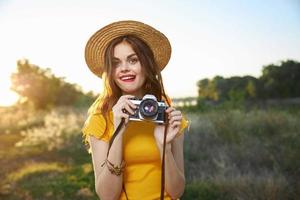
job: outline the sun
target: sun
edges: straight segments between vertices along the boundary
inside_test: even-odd
[[[9,82],[8,84],[4,84],[7,82],[1,82],[0,85],[0,106],[6,106],[4,107],[11,106],[16,103],[19,97],[19,95],[11,90],[9,88]]]

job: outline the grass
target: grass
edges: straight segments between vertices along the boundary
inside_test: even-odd
[[[209,200],[213,199],[228,200],[263,200],[300,199],[299,185],[300,173],[300,162],[298,158],[300,154],[300,110],[294,110],[276,109],[260,110],[219,109],[210,111],[186,113],[191,123],[190,129],[185,135],[185,144],[184,148],[186,177],[187,181],[186,190],[181,200],[198,199]],[[50,200],[77,199],[98,199],[94,190],[94,176],[90,157],[83,144],[80,129],[84,122],[86,110],[75,110],[68,108],[58,108],[50,112],[28,113],[11,109],[10,111],[0,110],[6,120],[2,119],[0,126],[1,133],[0,138],[0,199],[16,200],[21,199],[35,200],[42,199]]]
[[[9,127],[17,123],[11,120],[19,121],[26,114],[20,113],[13,118],[9,118],[14,114],[5,112],[10,120],[6,120],[5,123],[0,124],[0,129],[7,129],[4,133],[0,134],[0,165],[2,166],[0,172],[0,199],[16,200],[19,199],[53,199],[57,200],[74,199],[97,199],[94,189],[94,180],[91,159],[84,147],[80,133],[80,127],[83,123],[84,112],[74,110],[67,108],[61,108],[48,113],[44,113],[44,115],[32,113],[30,119],[25,120],[19,125],[22,127]]]
[[[186,134],[185,143],[185,161],[187,181],[191,186],[187,187],[185,195],[194,194],[198,194],[199,199],[206,199],[201,197],[203,188],[209,183],[217,187],[218,194],[229,194],[230,199],[241,199],[245,200],[250,199],[299,199],[299,194],[298,189],[300,185],[297,181],[300,177],[300,163],[298,157],[300,154],[300,135],[299,112],[291,112],[284,110],[254,110],[248,111],[234,110],[205,112],[190,114],[189,117],[192,122],[190,132]],[[208,194],[207,199],[211,199]],[[206,189],[203,193],[207,193]]]
[[[7,199],[55,199],[59,200],[70,199],[97,199],[94,189],[94,180],[92,166],[90,157],[82,145],[82,148],[64,149],[52,151],[42,151],[38,152],[36,148],[31,149],[36,153],[32,153],[30,157],[26,157],[26,159],[22,159],[26,155],[19,155],[9,159],[14,160],[18,160],[17,165],[16,163],[12,170],[9,163],[6,163],[5,169],[2,175],[5,175],[5,179],[0,181],[1,185],[1,193],[0,197]],[[81,143],[81,137],[75,137],[73,142]],[[23,147],[24,149],[28,149],[30,147]],[[46,153],[46,157],[42,155]]]

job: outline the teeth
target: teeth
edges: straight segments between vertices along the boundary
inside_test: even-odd
[[[133,76],[124,76],[120,78],[122,79],[120,80],[126,80],[133,79],[135,77]]]

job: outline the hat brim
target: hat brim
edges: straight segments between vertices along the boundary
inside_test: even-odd
[[[88,66],[91,71],[96,75],[101,78],[103,73],[104,63],[104,57],[105,51],[109,43],[114,39],[121,36],[128,35],[133,35],[143,40],[150,48],[153,52],[155,60],[160,70],[163,70],[169,61],[171,54],[171,47],[170,43],[168,39],[165,35],[154,28],[148,25],[141,22],[135,21],[120,21],[112,23],[102,28],[95,33],[91,37],[88,41],[85,48],[85,59]]]

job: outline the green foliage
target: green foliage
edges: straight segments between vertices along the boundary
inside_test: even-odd
[[[79,95],[79,96],[74,103],[74,106],[78,108],[84,108],[88,106],[92,105],[92,104],[95,100],[96,98],[93,92],[89,91],[91,92],[85,93],[87,94]]]
[[[255,98],[257,95],[257,89],[256,89],[254,81],[248,81],[246,88],[246,92],[249,96],[249,98]]]
[[[211,182],[197,182],[195,183],[187,184],[185,190],[184,194],[182,198],[184,200],[192,200],[196,199],[207,200],[233,200],[233,198],[231,198],[227,192],[223,191],[222,192],[222,188]]]
[[[84,119],[85,115],[81,112],[76,112],[70,108],[63,107],[65,108],[58,108],[44,115],[43,119],[43,125],[31,128],[21,131],[21,134],[24,138],[15,144],[18,147],[23,146],[27,146],[31,147],[36,146],[41,149],[50,151],[54,149],[61,149],[68,145],[72,145],[68,142],[70,142],[72,137],[80,132],[81,128],[81,123]]]
[[[234,104],[243,104],[245,100],[257,100],[275,98],[287,98],[300,97],[300,63],[292,60],[286,60],[288,61],[283,61],[278,65],[271,64],[267,66],[264,66],[261,77],[257,78],[251,76],[237,77],[224,78],[220,76],[217,76],[210,80],[206,78],[201,80],[197,82],[199,98],[205,101],[212,101],[219,104],[219,103],[230,102]]]
[[[300,95],[300,63],[295,61],[289,60],[283,62],[282,61],[280,65],[276,65],[272,64],[267,66],[264,66],[262,73],[263,73],[261,77],[260,78],[263,84],[264,93],[264,97],[267,98],[280,98],[295,97],[299,97]]]
[[[22,98],[21,102],[32,106],[37,109],[42,109],[49,108],[54,106],[69,105],[74,105],[78,106],[87,105],[91,103],[95,98],[92,93],[84,94],[81,90],[79,86],[67,82],[62,78],[57,77],[52,73],[50,69],[43,69],[37,66],[30,64],[28,60],[19,60],[17,63],[17,72],[11,75],[12,89],[19,94]]]
[[[191,124],[189,130],[185,134],[184,148],[185,162],[186,188],[182,199],[187,200],[192,199],[251,200],[255,199],[262,200],[300,199],[299,191],[300,163],[298,158],[300,154],[300,110],[271,109],[267,110],[244,110],[216,109],[197,112],[187,113],[187,117]],[[0,198],[11,200],[22,199],[44,199],[49,200],[78,199],[98,199],[94,189],[94,177],[91,158],[83,145],[79,127],[83,126],[86,109],[76,110],[65,107],[57,108],[51,112],[42,112],[32,111],[22,123],[12,123],[5,126],[21,126],[12,130],[24,131],[31,134],[29,138],[27,134],[21,135],[17,132],[0,133],[0,141]],[[20,112],[28,113],[29,111],[22,108],[21,111],[14,110],[2,111],[4,118],[15,113],[26,116]],[[15,146],[15,144],[26,139],[26,145]],[[51,134],[51,138],[47,138],[47,134]],[[46,148],[54,145],[55,148]],[[55,131],[51,131],[51,126]]]
[[[39,126],[43,124],[43,118],[45,114],[45,111],[41,110],[35,111],[37,110],[33,110],[28,107],[21,105],[17,106],[16,106],[4,108],[0,108],[0,115],[2,116],[0,119],[0,133],[4,133],[8,134],[12,133],[19,132],[26,129],[31,127],[35,127]]]
[[[202,112],[196,112],[187,116],[192,125],[185,138],[185,166],[187,182],[191,184],[195,182],[211,182],[219,187],[222,192],[229,192],[230,196],[236,199],[298,199],[300,194],[296,192],[300,185],[297,181],[300,177],[300,163],[298,157],[300,154],[300,126],[299,122],[300,116],[299,110],[291,112],[287,110],[253,110],[249,111],[233,110],[218,110]],[[197,193],[195,188],[192,193],[200,196],[193,199],[201,199],[203,193]]]
[[[215,76],[212,80],[204,79],[199,81],[198,84],[198,89],[199,87],[198,93],[200,98],[206,100],[212,100],[217,102],[232,101],[242,101],[247,98],[255,98],[256,96],[256,85],[258,81],[256,78],[250,76],[240,77],[235,77],[227,78],[227,79],[220,76]]]
[[[78,109],[74,110],[67,107],[60,107],[50,112],[30,111],[32,114],[28,115],[29,118],[20,124],[11,124],[11,126],[21,125],[21,127],[15,130],[21,130],[27,133],[23,135],[14,132],[0,133],[0,165],[2,166],[0,170],[0,199],[32,199],[60,200],[69,199],[98,199],[94,189],[94,175],[92,165],[91,157],[87,152],[82,142],[82,137],[80,133],[80,129],[84,122],[84,118],[87,108],[82,110]],[[24,116],[22,112],[26,113],[30,110],[20,109],[20,116]],[[35,123],[40,121],[41,119],[43,123]],[[9,111],[4,112],[7,116]]]
[[[19,191],[30,191],[30,196],[34,199],[62,199],[60,200],[69,199],[98,199],[95,194],[93,184],[93,173],[92,169],[88,171],[88,173],[84,171],[84,166],[75,166],[68,170],[64,172],[49,171],[32,173],[32,174],[26,176],[16,183]],[[36,184],[38,183],[44,183],[42,184]]]

